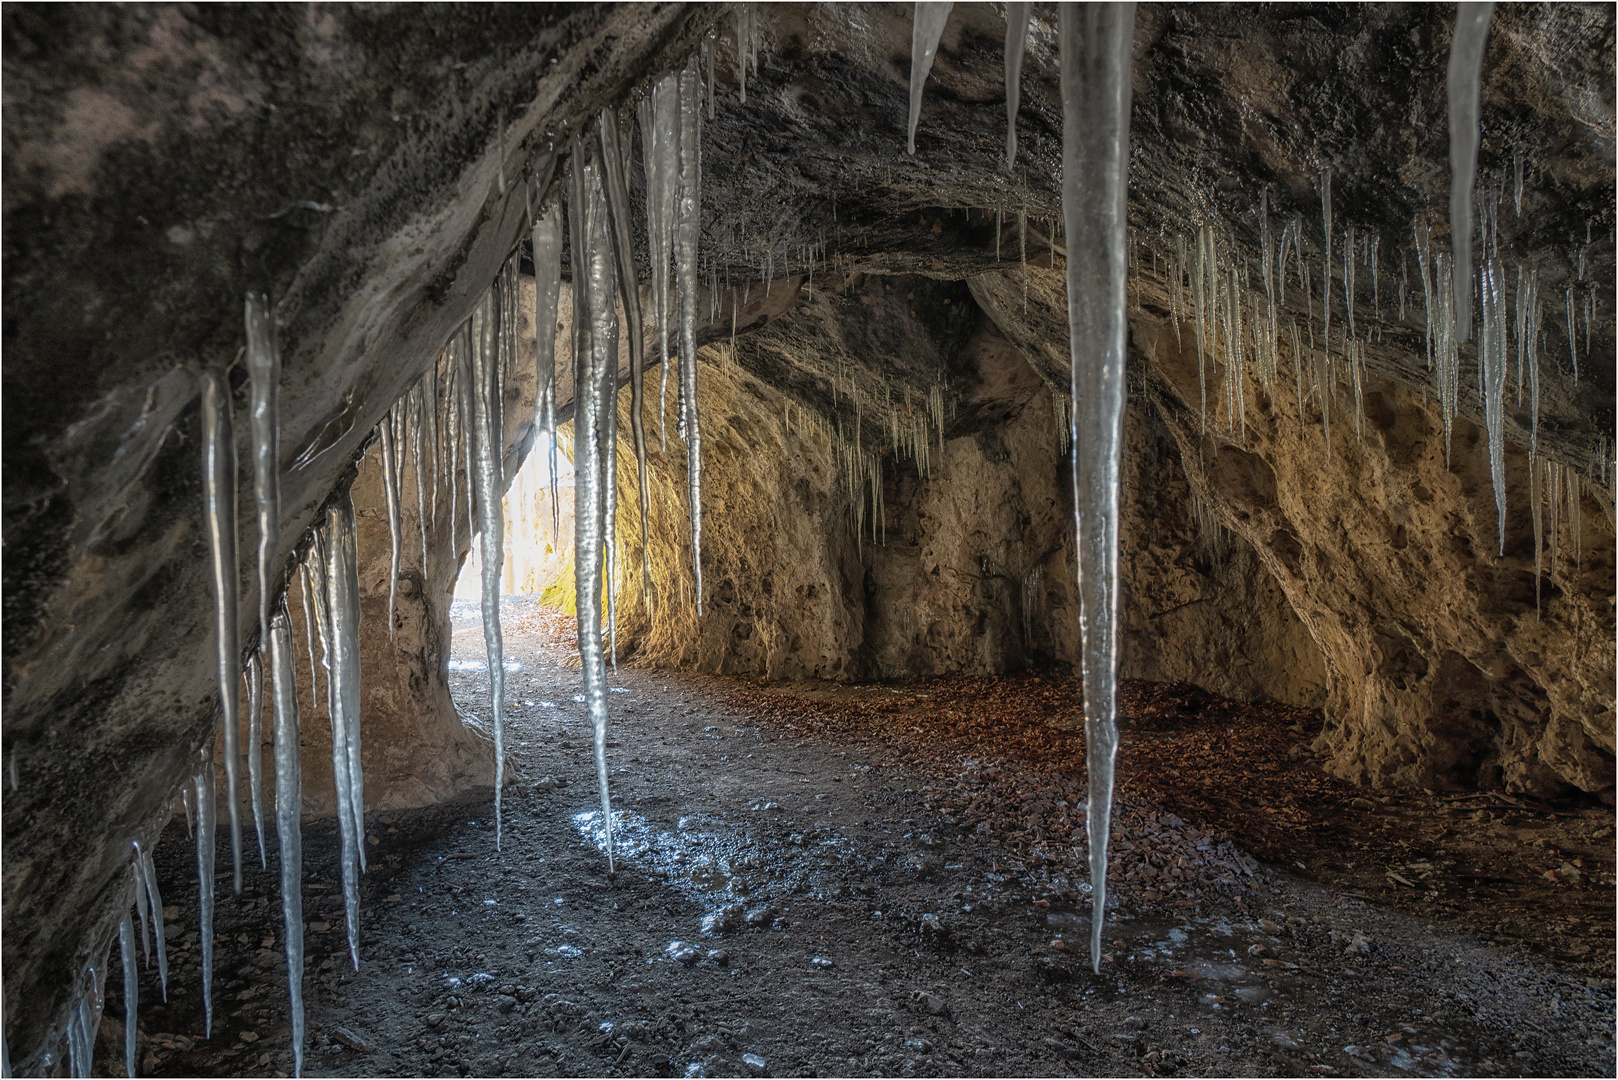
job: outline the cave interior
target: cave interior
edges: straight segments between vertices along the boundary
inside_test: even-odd
[[[4,1043],[6,1075],[1612,1075],[1614,986],[1615,18],[1613,5],[670,4],[423,6],[6,5],[4,29]]]

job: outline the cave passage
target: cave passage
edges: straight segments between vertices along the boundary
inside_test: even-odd
[[[362,970],[348,970],[331,824],[306,827],[310,1048],[306,1075],[334,1075],[726,1075],[1027,1075],[1391,1073],[1401,1075],[1593,1074],[1611,1057],[1610,939],[1599,903],[1542,880],[1515,841],[1458,852],[1411,823],[1481,814],[1561,847],[1591,875],[1612,872],[1603,817],[1454,799],[1371,804],[1293,753],[1320,721],[1314,710],[1221,701],[1188,687],[1125,684],[1126,734],[1114,846],[1116,895],[1102,980],[1087,975],[1088,908],[1083,902],[1081,738],[1049,723],[1072,715],[1078,687],[1070,676],[946,677],[912,685],[761,687],[748,681],[623,668],[611,680],[619,874],[609,882],[599,847],[588,721],[579,702],[573,620],[528,597],[505,599],[513,788],[506,801],[506,852],[494,853],[489,802],[369,814]],[[142,1070],[156,1076],[273,1074],[290,1068],[273,872],[250,871],[242,899],[222,898],[218,913],[221,1024],[212,1040],[199,1039],[194,879],[181,821],[158,848],[173,950],[169,1003],[159,1003],[154,972],[142,969]],[[451,680],[458,707],[473,718],[488,707],[476,603],[456,606]],[[118,1059],[120,1028],[104,1019],[101,1051]]]

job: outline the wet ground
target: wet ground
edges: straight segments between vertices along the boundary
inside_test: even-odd
[[[331,823],[305,827],[309,1075],[1613,1075],[1612,809],[1407,795],[1385,802],[1325,777],[1302,750],[1318,715],[1220,702],[1181,688],[1129,687],[1113,850],[1116,908],[1109,910],[1101,976],[1089,972],[1081,737],[1049,722],[1076,713],[1073,679],[1033,676],[892,687],[771,687],[622,668],[612,679],[616,875],[608,876],[570,622],[508,598],[506,625],[511,762],[519,778],[505,795],[501,853],[489,802],[367,817],[370,869],[363,882],[361,971],[348,963]],[[275,868],[250,872],[241,898],[222,888],[216,927],[216,1023],[205,1039],[196,958],[194,860],[183,822],[172,823],[157,853],[170,930],[170,1002],[161,1003],[155,972],[142,972],[142,1071],[157,1075],[266,1075],[291,1072]],[[476,612],[457,608],[453,682],[463,711],[487,718]],[[97,1072],[121,1075],[121,979],[110,977]]]

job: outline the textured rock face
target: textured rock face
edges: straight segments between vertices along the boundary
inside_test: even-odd
[[[529,183],[548,184],[569,136],[688,54],[717,10],[664,7],[405,9],[7,7],[5,62],[5,756],[4,954],[8,1044],[21,1070],[33,1069],[74,973],[103,954],[133,838],[149,837],[216,722],[198,479],[195,372],[236,356],[248,286],[273,296],[283,357],[281,566],[330,495],[350,481],[363,438],[440,350],[520,240]],[[1040,8],[1027,56],[1017,171],[1003,167],[1002,13],[990,4],[956,7],[929,84],[915,158],[903,155],[910,17],[903,4],[765,7],[760,72],[738,103],[728,33],[720,42],[718,115],[705,134],[704,252],[721,252],[725,280],[774,276],[741,310],[737,350],[706,353],[708,616],[689,616],[680,448],[654,460],[654,613],[625,581],[624,642],[650,661],[787,679],[985,671],[1075,655],[1068,477],[1056,453],[1053,393],[1068,384],[1060,237],[1052,239],[1060,156],[1053,26]],[[1333,169],[1337,222],[1379,232],[1388,260],[1417,220],[1443,242],[1448,179],[1443,77],[1451,11],[1442,7],[1198,7],[1142,7],[1136,40],[1131,215],[1139,240],[1124,541],[1125,675],[1191,679],[1217,692],[1325,702],[1332,768],[1373,783],[1499,783],[1535,792],[1612,790],[1613,719],[1611,502],[1587,490],[1580,566],[1563,553],[1536,620],[1522,450],[1531,423],[1525,405],[1509,407],[1507,553],[1496,558],[1473,355],[1465,352],[1453,467],[1444,470],[1419,317],[1384,318],[1368,346],[1365,435],[1350,436],[1342,388],[1329,460],[1313,426],[1248,384],[1249,434],[1202,433],[1193,356],[1171,329],[1160,252],[1202,220],[1254,262],[1260,190],[1278,220],[1298,214],[1318,276],[1318,169]],[[1485,61],[1481,189],[1509,184],[1514,153],[1528,162],[1523,211],[1499,218],[1503,257],[1538,267],[1548,298],[1569,286],[1604,289],[1577,385],[1554,304],[1543,345],[1540,451],[1584,471],[1613,429],[1613,10],[1609,7],[1500,6]],[[460,558],[439,520],[387,640],[385,526],[370,458],[358,464],[372,803],[442,797],[489,783],[481,743],[456,724],[442,686],[444,603]],[[856,541],[840,456],[827,434],[865,422],[865,450],[879,450],[889,400],[924,401],[935,382],[946,389],[944,444],[927,471],[890,453],[880,479],[888,544]],[[306,701],[309,788],[319,792],[322,711]],[[822,261],[805,300],[803,246],[824,239],[839,277]],[[1193,493],[1236,539],[1229,553],[1195,520]],[[1384,261],[1381,305],[1388,312],[1396,262]],[[250,573],[243,573],[241,611],[257,610]],[[509,465],[525,445],[509,411]],[[441,772],[419,771],[439,738]],[[703,340],[729,334],[724,310]]]

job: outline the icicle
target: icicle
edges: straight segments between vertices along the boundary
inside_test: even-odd
[[[504,686],[503,645],[500,620],[501,577],[503,569],[503,419],[498,381],[502,316],[508,300],[498,278],[472,318],[473,341],[470,391],[473,418],[470,447],[473,459],[482,575],[482,619],[489,675],[496,780],[495,791],[496,849],[500,849],[502,837],[501,799],[504,777]]]
[[[1522,152],[1518,150],[1513,153],[1513,181],[1515,214],[1520,218],[1522,211],[1522,200],[1524,184],[1524,165]]]
[[[1017,146],[1016,119],[1020,101],[1020,78],[1030,20],[1031,3],[1020,0],[1012,0],[1006,4],[1006,25],[1004,55],[1007,127],[1006,144],[1006,161],[1008,169],[1014,166]],[[998,231],[999,219],[997,210],[997,261],[998,257]]]
[[[1541,580],[1543,576],[1543,517],[1542,504],[1544,497],[1544,487],[1542,479],[1546,462],[1536,457],[1531,451],[1529,461],[1531,514],[1534,538],[1536,621],[1541,617]]]
[[[280,377],[280,362],[274,338],[273,323],[267,296],[263,292],[251,291],[246,296],[245,313],[247,345],[245,355],[250,387],[250,426],[252,439],[258,533],[257,558],[260,634],[260,642],[267,636],[271,596],[271,572],[279,538],[279,500],[278,385]]]
[[[1346,237],[1343,266],[1344,272],[1344,291],[1347,320],[1347,336],[1353,339],[1356,335],[1354,314],[1355,300],[1355,231],[1353,225],[1346,228]]]
[[[679,195],[675,223],[675,255],[680,323],[680,387],[687,454],[687,470],[696,612],[699,617],[703,614],[701,472],[701,440],[698,401],[695,315],[699,282],[695,272],[700,226],[700,114],[696,106],[696,69],[689,62],[679,81]]]
[[[151,916],[148,896],[140,863],[140,847],[138,841],[131,843],[135,858],[130,867],[131,876],[133,881],[134,902],[137,916],[136,920],[140,933],[142,951],[148,970],[151,965],[151,941],[148,926]]]
[[[630,349],[631,399],[631,423],[637,467],[641,538],[643,599],[650,603],[651,581],[649,563],[649,484],[643,411],[645,355],[638,282],[634,259],[629,196],[624,171],[619,168],[610,110],[603,109],[599,123],[602,153],[605,161],[604,176],[616,258],[619,294],[623,305]],[[717,296],[718,289],[710,288],[710,297]],[[616,666],[615,632],[614,628],[614,661]],[[609,517],[609,527],[614,526],[613,517]],[[613,418],[615,427],[616,411],[614,407]],[[616,489],[616,473],[612,487]]]
[[[267,866],[261,793],[262,783],[262,668],[259,651],[255,650],[248,658],[245,674],[248,685],[248,735],[247,758],[249,785],[249,799],[254,821],[262,868]]]
[[[670,362],[669,337],[670,306],[669,267],[678,194],[680,133],[680,90],[678,73],[670,74],[654,86],[649,104],[643,104],[640,111],[647,196],[646,207],[654,309],[658,327],[661,361],[659,411],[660,446],[665,453],[667,449],[665,415]],[[753,13],[748,3],[737,8],[738,62],[741,68],[742,100],[745,104],[745,75],[744,22],[749,34]]]
[[[301,834],[301,757],[299,745],[299,721],[293,644],[289,617],[283,604],[271,620],[270,649],[270,674],[274,737],[277,836],[279,842],[280,882],[294,1059],[294,1076],[301,1076],[304,1052],[304,1017],[302,983],[304,961],[301,881],[302,859]]]
[[[746,86],[749,65],[753,63],[754,51],[754,29],[756,17],[755,6],[750,2],[743,2],[735,5],[734,11],[736,30],[739,99],[742,104],[747,103]]]
[[[1295,378],[1296,400],[1300,428],[1304,422],[1304,404],[1303,357],[1295,319],[1289,319],[1289,332]]]
[[[1022,283],[1023,314],[1027,313],[1028,289],[1028,269],[1026,240],[1027,224],[1027,216],[1025,208],[1018,211],[1018,231],[1019,255]]]
[[[360,736],[360,677],[358,635],[359,610],[353,511],[351,499],[345,494],[327,508],[324,532],[324,583],[326,591],[328,684],[341,851],[341,871],[349,950],[355,971],[359,966],[359,902],[358,875],[364,868],[364,812]]]
[[[603,827],[609,871],[613,872],[612,822],[606,753],[608,716],[605,662],[602,647],[602,576],[606,530],[606,487],[615,479],[607,474],[604,438],[608,409],[616,405],[609,397],[612,370],[617,366],[619,328],[614,300],[615,275],[606,208],[594,162],[586,161],[581,143],[575,138],[569,200],[576,303],[574,365],[575,409],[575,577],[578,637],[586,705],[592,723]]]
[[[457,377],[457,403],[466,486],[465,495],[469,544],[472,538],[478,531],[477,509],[474,502],[476,483],[475,473],[474,424],[472,353],[475,348],[471,320],[462,325],[460,347],[457,351],[458,370]]]
[[[953,3],[919,2],[914,4],[907,152],[913,156],[915,152],[915,136],[921,111],[924,85],[933,63]]]
[[[1452,271],[1448,258],[1440,252],[1434,257],[1436,310],[1433,316],[1435,331],[1435,359],[1438,393],[1445,433],[1446,467],[1448,467],[1453,420],[1455,412],[1459,371],[1459,360],[1454,305],[1455,290],[1452,286]]]
[[[1530,457],[1537,456],[1537,436],[1539,424],[1540,400],[1539,371],[1537,348],[1542,311],[1538,288],[1537,267],[1529,272],[1527,311],[1526,315],[1527,361],[1530,392],[1531,430]]]
[[[1579,376],[1579,362],[1576,339],[1577,335],[1574,295],[1574,290],[1571,286],[1565,290],[1566,321],[1566,333],[1568,342],[1573,373],[1573,385],[1577,388]]]
[[[560,263],[562,243],[562,216],[558,207],[554,207],[533,222],[531,237],[536,279],[536,311],[535,316],[538,396],[536,402],[536,426],[548,438],[550,458],[550,487],[553,515],[553,535],[559,531],[559,509],[556,482],[556,405],[555,347],[560,295]],[[643,124],[643,144],[647,127]]]
[[[389,582],[387,623],[389,640],[393,639],[395,630],[394,617],[401,557],[401,536],[399,516],[398,466],[394,441],[394,429],[391,410],[377,425],[380,447],[380,460],[390,540]]]
[[[148,909],[152,914],[153,937],[156,948],[161,989],[165,1002],[167,972],[166,937],[162,913],[162,901],[156,880],[155,869],[150,852],[142,849],[137,841],[134,845],[136,853],[135,869],[137,873],[137,892],[145,895]]]
[[[1088,828],[1091,881],[1091,952],[1094,971],[1100,970],[1113,773],[1116,750],[1117,585],[1119,466],[1125,393],[1127,184],[1134,4],[1063,5],[1059,10],[1063,116],[1063,208],[1069,242],[1067,266],[1073,398],[1077,436],[1075,470],[1088,780]]]
[[[1330,333],[1333,229],[1332,220],[1331,173],[1330,169],[1322,169],[1320,175],[1324,244],[1323,283],[1323,349],[1329,353],[1330,349]]]
[[[411,460],[413,479],[416,487],[418,528],[421,550],[421,565],[422,581],[426,581],[428,552],[427,539],[427,527],[428,499],[424,476],[424,393],[422,384],[418,381],[409,392],[406,399],[407,438]]]
[[[1428,369],[1433,371],[1434,361],[1434,298],[1433,283],[1430,270],[1429,237],[1430,227],[1412,225],[1417,254],[1424,299],[1426,353]]]
[[[716,116],[715,85],[715,59],[717,36],[717,27],[712,27],[704,38],[702,48],[702,58],[706,73],[706,93],[707,117],[711,122]],[[627,172],[627,161],[624,168]]]
[[[222,373],[212,371],[201,374],[205,511],[214,592],[217,675],[221,698],[222,731],[235,892],[240,893],[241,833],[239,815],[239,709],[238,686],[239,654],[237,593],[236,492],[237,468],[229,388]]]
[[[137,1076],[137,1024],[138,1002],[138,972],[134,939],[134,931],[130,915],[126,909],[119,923],[119,937],[125,1011],[125,1054],[126,1076],[133,1077]]]
[[[1192,290],[1195,316],[1199,382],[1199,436],[1206,433],[1207,396],[1206,385],[1206,357],[1207,325],[1212,299],[1206,294],[1207,266],[1211,258],[1211,230],[1205,225],[1198,228],[1196,243],[1196,262],[1192,278]]]
[[[200,750],[198,768],[193,778],[193,788],[197,819],[196,848],[199,888],[198,893],[201,978],[205,1012],[205,1036],[211,1037],[213,1013],[212,990],[213,964],[213,925],[215,853],[214,826],[216,799],[214,748],[211,741]]]
[[[1458,344],[1471,340],[1471,229],[1472,195],[1480,133],[1480,77],[1493,3],[1458,3],[1446,78],[1450,143],[1451,186],[1450,193],[1450,232],[1454,263],[1453,283],[1454,333]]]

